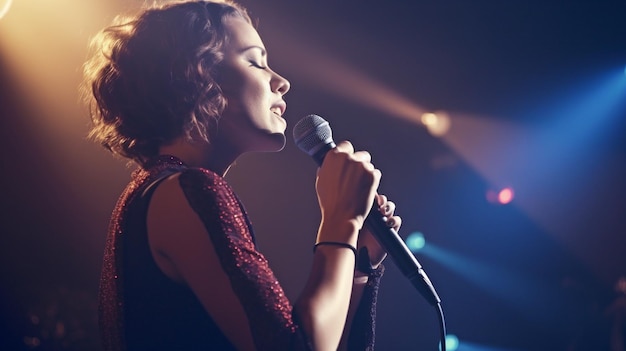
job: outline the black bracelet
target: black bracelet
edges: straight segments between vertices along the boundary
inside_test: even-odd
[[[357,251],[355,247],[349,244],[341,242],[322,241],[315,244],[313,250],[315,252],[318,246],[328,245],[341,247],[351,249],[356,257],[357,255]]]

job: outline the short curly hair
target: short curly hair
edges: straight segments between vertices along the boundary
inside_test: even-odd
[[[204,1],[184,1],[149,7],[133,18],[118,17],[111,26],[104,29],[94,37],[91,43],[93,55],[84,65],[83,91],[93,125],[88,136],[112,152],[142,164],[158,154],[160,147],[183,135],[191,140],[192,133],[209,142],[218,120],[226,105],[226,101],[216,80],[219,64],[223,58],[222,48],[228,37],[222,22],[229,17],[238,17],[252,23],[247,11],[235,3],[227,0],[222,2]]]

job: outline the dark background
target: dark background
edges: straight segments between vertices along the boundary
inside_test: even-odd
[[[286,117],[291,125],[311,112],[329,119],[337,140],[350,139],[357,148],[369,150],[384,175],[380,190],[396,202],[403,221],[402,236],[420,230],[427,239],[427,250],[416,253],[441,296],[449,332],[461,340],[460,350],[608,350],[611,306],[617,295],[613,287],[620,276],[626,275],[625,136],[626,1],[325,1],[243,0],[258,22],[273,68],[291,81]],[[79,98],[78,87],[89,38],[121,12],[135,12],[142,1],[17,1],[0,23],[0,142],[3,188],[0,212],[0,349],[99,350],[95,321],[97,285],[108,216],[133,167],[85,139],[89,120]],[[306,277],[319,213],[314,192],[315,165],[293,145],[290,137],[283,153],[243,156],[227,175],[244,201],[255,227],[261,250],[267,254],[289,297],[296,298]],[[378,299],[377,348],[383,350],[436,350],[438,341],[437,320],[434,312],[389,261]],[[417,122],[422,111],[447,111],[452,124],[449,134],[436,138]],[[486,201],[485,192],[510,184],[517,194],[511,204],[499,205]],[[606,91],[598,82],[612,74],[623,82]],[[415,112],[393,110],[407,100]],[[589,100],[583,112],[580,103]]]

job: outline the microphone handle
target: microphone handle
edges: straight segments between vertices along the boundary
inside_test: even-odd
[[[373,208],[365,219],[365,224],[372,233],[381,246],[388,254],[402,273],[428,302],[435,307],[441,301],[432,284],[422,267],[395,229],[387,227],[383,214]],[[373,205],[377,208],[376,201]]]

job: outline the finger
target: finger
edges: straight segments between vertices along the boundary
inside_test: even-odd
[[[387,202],[387,197],[384,195],[377,194],[376,199],[378,205],[382,213],[382,208],[385,203]]]
[[[381,178],[382,174],[372,163],[368,162],[363,162],[361,163],[363,167],[363,168],[369,172],[375,177]]]
[[[357,161],[361,162],[365,162],[370,163],[372,159],[370,153],[366,151],[357,151],[352,154],[352,158]]]
[[[380,210],[383,215],[389,217],[389,216],[393,216],[393,214],[395,211],[396,207],[395,203],[391,201],[387,201],[385,204],[380,207]]]
[[[354,148],[352,144],[348,141],[343,141],[339,142],[333,150],[333,151],[338,152],[342,152],[350,154],[353,154],[354,152]]]
[[[382,173],[379,169],[375,168],[374,169],[372,173],[374,180],[374,189],[377,189],[380,183],[380,181],[382,177]],[[373,168],[373,165],[372,166]]]
[[[397,216],[393,216],[389,218],[386,223],[388,227],[395,229],[397,232],[400,228],[402,223],[402,221],[401,217]]]

